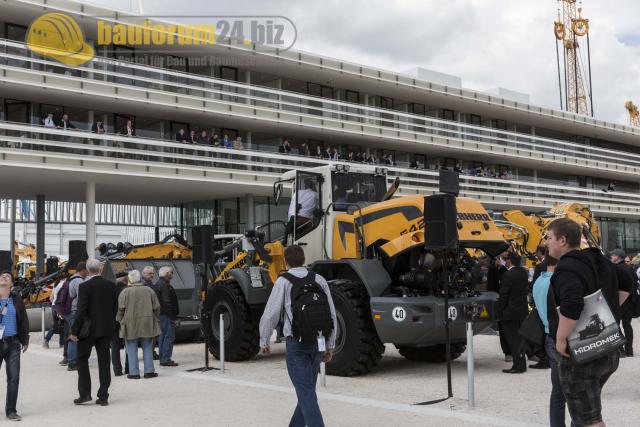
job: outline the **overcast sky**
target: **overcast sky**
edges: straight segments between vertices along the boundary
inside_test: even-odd
[[[294,22],[298,31],[298,38],[294,48],[362,64],[397,71],[402,71],[419,66],[461,77],[464,88],[484,90],[499,86],[530,94],[530,103],[559,109],[559,100],[553,23],[557,15],[557,0],[330,0],[318,1],[266,0],[142,0],[144,13],[150,15],[182,15],[192,13],[201,15],[284,15]],[[640,105],[640,2],[636,0],[599,1],[585,0],[583,15],[590,20],[590,33],[595,116],[601,119],[624,123],[628,121],[624,103],[628,98]],[[91,2],[128,10],[139,0],[92,0]]]

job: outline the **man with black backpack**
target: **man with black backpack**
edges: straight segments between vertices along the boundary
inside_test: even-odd
[[[288,372],[296,392],[298,402],[290,422],[290,427],[304,426],[313,427],[324,426],[323,420],[317,400],[316,389],[317,377],[321,361],[326,363],[331,360],[335,341],[336,323],[335,310],[329,287],[324,278],[304,268],[305,258],[303,249],[296,244],[285,248],[284,255],[289,270],[278,278],[274,285],[260,322],[260,336],[261,354],[267,357],[270,353],[270,338],[281,317],[284,307],[284,324],[283,331],[286,338],[286,359]]]
[[[561,387],[566,399],[573,424],[577,426],[603,426],[601,396],[602,387],[618,367],[619,361],[618,347],[608,344],[607,340],[596,342],[591,346],[571,348],[568,340],[571,335],[579,335],[581,340],[596,328],[596,337],[601,327],[605,331],[616,328],[620,318],[620,306],[630,294],[628,289],[619,288],[615,267],[597,248],[580,249],[582,231],[580,225],[564,217],[551,222],[547,229],[546,241],[550,256],[560,260],[551,279],[551,287],[548,294],[548,314],[550,335],[555,339],[556,350],[562,357],[559,363],[558,371]],[[602,298],[606,303],[601,311],[591,316],[593,326],[578,323],[584,313],[590,315],[590,307],[594,305],[593,295],[597,295],[597,302],[602,306]],[[581,362],[573,359],[583,357],[585,353],[593,353],[595,357]],[[605,325],[600,316],[611,319],[611,323]],[[588,306],[585,302],[587,296],[592,296]]]

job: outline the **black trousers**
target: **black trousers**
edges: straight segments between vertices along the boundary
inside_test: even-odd
[[[511,354],[509,350],[508,344],[506,340],[505,335],[502,324],[502,322],[498,322],[498,328],[500,344],[502,351],[505,356],[510,356]]]
[[[633,318],[630,304],[626,302],[622,307],[622,311],[621,322],[625,337],[626,341],[624,348],[626,355],[633,355],[633,330],[631,322]]]
[[[513,369],[526,370],[526,361],[523,353],[519,351],[520,344],[522,339],[518,333],[518,331],[522,323],[522,320],[502,320],[501,323],[509,353],[513,358]]]
[[[99,376],[100,385],[97,395],[99,399],[107,399],[109,395],[108,390],[111,381],[110,366],[110,353],[111,335],[104,337],[89,337],[78,342],[77,366],[78,376],[78,385],[79,397],[83,398],[91,396],[91,378],[88,363],[92,348],[95,347],[98,360]]]

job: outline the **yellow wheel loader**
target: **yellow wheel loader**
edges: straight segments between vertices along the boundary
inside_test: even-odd
[[[283,253],[286,245],[294,243],[304,247],[308,267],[328,280],[336,308],[337,320],[337,336],[333,359],[327,366],[327,372],[334,375],[351,376],[367,374],[377,365],[384,351],[384,343],[394,343],[406,359],[433,362],[445,362],[445,317],[449,317],[453,360],[465,351],[466,312],[471,307],[476,307],[478,316],[474,324],[474,333],[480,333],[495,321],[497,293],[478,291],[471,272],[474,262],[466,248],[477,249],[493,257],[508,248],[508,244],[480,202],[465,198],[456,198],[459,251],[445,254],[425,248],[425,196],[392,197],[398,185],[398,180],[387,190],[387,169],[366,165],[333,164],[307,170],[288,171],[273,185],[276,204],[283,194],[291,196],[288,213],[280,218],[255,230],[251,230],[217,254],[222,256],[232,251],[240,251],[237,257],[224,266],[203,295],[202,326],[211,352],[218,358],[220,349],[219,324],[220,314],[224,318],[226,360],[239,361],[253,358],[259,351],[258,323],[274,283],[285,268]],[[447,279],[449,284],[449,311],[445,313],[444,292]],[[282,236],[267,242],[265,237],[278,235],[277,229]]]

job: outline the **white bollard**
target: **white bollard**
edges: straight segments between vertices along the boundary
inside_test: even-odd
[[[224,340],[225,342],[224,333],[224,321],[223,314],[220,314],[220,324],[219,328],[220,346],[220,370],[223,375],[225,371],[225,349]]]
[[[43,336],[43,342],[44,340],[46,335],[45,324],[45,314],[46,308],[43,304],[41,312],[41,328]]]
[[[322,361],[320,365],[321,383],[322,387],[325,388],[327,387],[326,382],[326,364],[323,362]]]
[[[468,384],[468,400],[471,407],[475,407],[475,396],[474,373],[474,360],[473,337],[473,331],[472,322],[467,322],[467,362]]]

